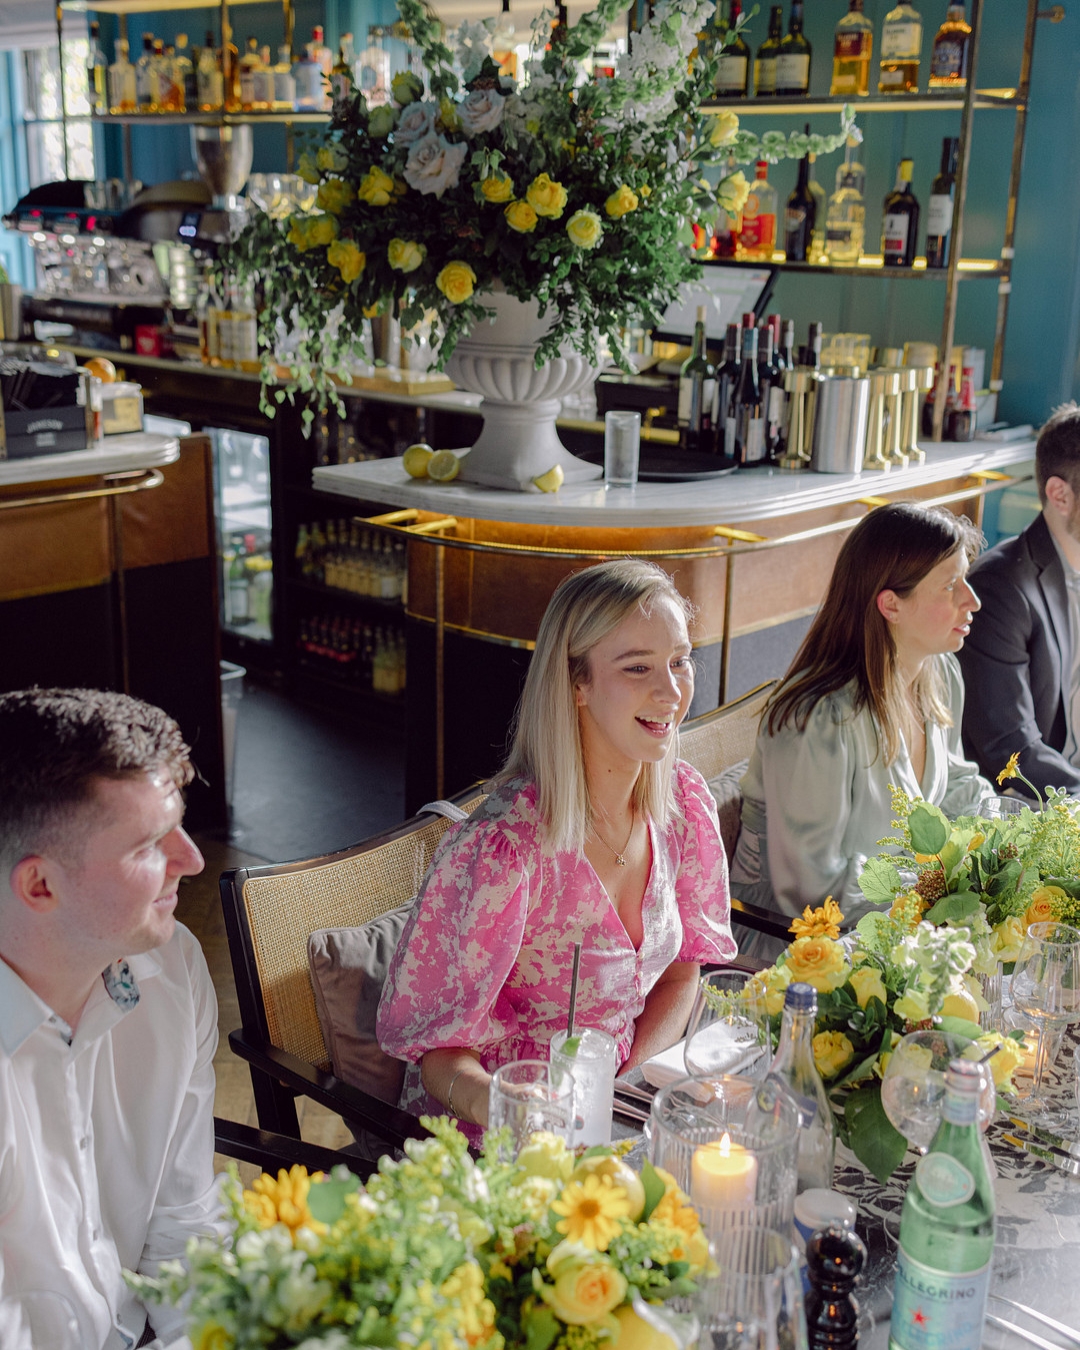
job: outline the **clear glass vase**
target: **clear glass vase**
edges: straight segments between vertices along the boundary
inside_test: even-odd
[[[1003,967],[1000,961],[993,973],[979,975],[982,996],[988,1007],[984,1012],[980,1013],[979,1024],[984,1031],[1002,1030],[1003,1020]]]

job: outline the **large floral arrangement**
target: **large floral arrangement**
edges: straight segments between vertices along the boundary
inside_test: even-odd
[[[836,1110],[839,1136],[878,1179],[885,1181],[903,1159],[908,1145],[887,1118],[880,1097],[880,1082],[898,1040],[909,1031],[934,1026],[969,1037],[984,1052],[999,1048],[990,1062],[997,1084],[1005,1086],[1023,1056],[1015,1041],[996,1032],[982,1033],[979,1027],[980,998],[978,983],[971,973],[977,954],[969,930],[961,926],[936,927],[922,920],[919,897],[903,894],[885,911],[864,914],[853,933],[841,938],[842,911],[830,897],[819,909],[808,909],[791,924],[795,937],[774,965],[753,976],[748,987],[763,997],[769,1017],[778,1024],[789,983],[808,982],[818,993],[818,1007],[813,1044],[814,1059]]]
[[[251,1348],[380,1346],[416,1350],[592,1350],[621,1343],[633,1350],[660,1350],[660,1328],[676,1325],[658,1310],[665,1300],[691,1294],[710,1264],[707,1243],[688,1199],[669,1175],[646,1164],[640,1177],[610,1149],[591,1149],[580,1161],[551,1135],[537,1135],[512,1165],[498,1161],[497,1136],[489,1136],[478,1163],[469,1155],[466,1140],[447,1118],[428,1119],[434,1138],[408,1143],[404,1162],[384,1158],[364,1187],[342,1168],[328,1178],[299,1169],[259,1178],[251,1190],[242,1191],[235,1174],[225,1188],[232,1230],[225,1242],[192,1239],[185,1264],[171,1263],[155,1278],[128,1275],[129,1283],[150,1300],[185,1304],[194,1350],[247,1350]]]
[[[406,328],[427,316],[443,362],[461,335],[486,316],[482,294],[497,286],[555,316],[536,358],[539,365],[571,344],[595,362],[601,335],[621,361],[620,331],[629,321],[654,325],[682,282],[692,276],[692,224],[713,224],[719,201],[740,210],[749,186],[734,164],[828,152],[858,133],[845,106],[838,133],[828,137],[771,131],[759,137],[740,128],[735,113],[703,113],[727,32],[714,29],[714,0],[660,0],[612,78],[586,79],[586,65],[629,0],[602,0],[573,26],[552,31],[550,8],[539,15],[521,85],[501,73],[489,54],[494,20],[457,29],[455,51],[444,42],[442,26],[421,0],[399,0],[398,9],[426,66],[426,83],[409,70],[393,78],[393,103],[369,107],[358,90],[339,101],[322,144],[302,156],[298,172],[319,188],[314,209],[281,222],[257,213],[224,258],[228,269],[263,286],[260,334],[269,376],[283,328],[301,335],[289,358],[294,385],[331,398],[331,374],[344,368],[361,341],[365,317],[395,306]],[[719,189],[702,175],[711,166],[722,166]]]

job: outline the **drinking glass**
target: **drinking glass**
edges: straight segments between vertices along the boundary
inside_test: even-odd
[[[807,1350],[808,1340],[798,1254],[789,1232],[768,1228],[733,1228],[719,1234],[709,1246],[718,1268],[718,1274],[702,1284],[695,1307],[704,1333],[701,1343],[729,1350]]]
[[[1004,819],[1010,816],[1019,815],[1026,807],[1035,810],[1035,804],[1022,798],[996,795],[988,795],[981,800],[978,810],[978,814],[989,819]]]
[[[641,419],[640,413],[624,410],[613,410],[606,413],[605,422],[604,476],[606,488],[634,487],[638,479]]]
[[[46,1290],[28,1290],[0,1299],[0,1345],[9,1350],[79,1350],[82,1343],[75,1309],[66,1296],[58,1292]]]
[[[938,1030],[914,1031],[903,1037],[890,1057],[882,1083],[881,1094],[882,1105],[889,1120],[901,1135],[922,1155],[927,1152],[940,1124],[945,1093],[945,1072],[951,1060],[971,1057],[973,1042],[963,1036]],[[992,1076],[988,1069],[984,1069],[982,1090],[978,1107],[980,1128],[985,1128],[993,1117],[996,1101]]]
[[[577,1029],[572,1037],[565,1032],[556,1033],[550,1044],[550,1058],[554,1082],[558,1084],[568,1076],[573,1079],[575,1116],[572,1143],[590,1146],[610,1143],[611,1137],[614,1083],[617,1066],[615,1041],[607,1032],[588,1027]]]
[[[725,971],[711,973],[701,981],[691,1014],[684,1046],[684,1064],[690,1077],[708,1079],[723,1074],[738,1074],[756,1079],[765,1077],[771,1058],[769,1024],[764,992],[744,973]]]
[[[1080,929],[1053,921],[1029,925],[1014,971],[1011,986],[1013,1005],[1019,1012],[1032,1019],[1037,1029],[1037,1043],[1033,1090],[1020,1104],[1025,1114],[1033,1115],[1051,1126],[1061,1123],[1062,1112],[1053,1110],[1043,1092],[1043,1082],[1049,1056],[1049,1046],[1054,1034],[1080,1019]]]
[[[500,1148],[500,1155],[506,1161],[512,1160],[535,1132],[550,1132],[570,1143],[574,1121],[574,1079],[567,1075],[557,1082],[550,1064],[539,1060],[520,1060],[501,1066],[492,1076],[489,1091],[489,1129],[509,1128],[509,1144]]]

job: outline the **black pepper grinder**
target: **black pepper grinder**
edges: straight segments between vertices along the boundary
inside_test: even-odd
[[[807,1273],[811,1288],[806,1301],[806,1315],[810,1350],[852,1350],[858,1343],[858,1304],[852,1292],[867,1260],[867,1248],[852,1228],[829,1226],[813,1234],[806,1244]]]

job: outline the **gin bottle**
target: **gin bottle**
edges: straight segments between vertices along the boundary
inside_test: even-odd
[[[812,1044],[817,1008],[817,993],[809,984],[793,983],[786,990],[779,1045],[769,1072],[782,1080],[798,1104],[800,1119],[798,1142],[798,1193],[811,1188],[832,1189],[836,1138],[833,1116],[824,1085],[814,1061]]]
[[[995,1228],[994,1188],[986,1164],[977,1122],[982,1077],[976,1063],[957,1059],[947,1069],[942,1121],[927,1154],[920,1160],[908,1188],[902,1210],[897,1273],[889,1341],[890,1350],[927,1350],[946,1345],[952,1350],[977,1350],[981,1346]]]

